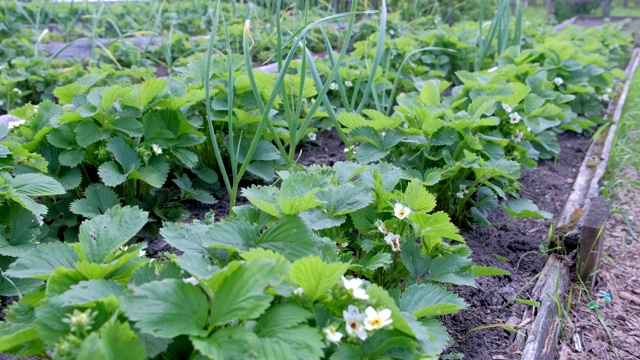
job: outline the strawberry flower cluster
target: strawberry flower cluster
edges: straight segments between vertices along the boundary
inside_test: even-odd
[[[368,333],[374,331],[381,329],[389,325],[394,321],[391,318],[392,313],[390,309],[383,309],[378,311],[371,306],[367,306],[363,314],[357,306],[350,304],[343,312],[343,319],[345,323],[345,331],[348,336],[352,338],[356,337],[363,341],[369,337]],[[352,297],[357,300],[368,300],[369,296],[363,286],[363,280],[358,278],[349,279],[342,277],[343,286]],[[326,339],[333,343],[340,343],[344,335],[335,325],[331,325],[323,330]]]

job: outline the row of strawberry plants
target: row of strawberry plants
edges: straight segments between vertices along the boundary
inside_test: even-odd
[[[265,76],[252,79],[232,57],[215,62],[211,90],[202,85],[211,81],[206,61],[187,66],[184,79],[151,80],[136,86],[91,87],[97,79],[90,77],[55,91],[62,104],[75,104],[71,110],[49,102],[17,111],[29,124],[15,124],[2,157],[16,163],[4,179],[11,206],[21,211],[30,228],[23,233],[15,211],[10,216],[3,248],[5,294],[29,294],[8,309],[0,333],[4,351],[37,354],[54,351],[55,357],[78,358],[96,350],[141,358],[161,355],[221,357],[292,358],[407,358],[438,355],[446,346],[448,336],[435,317],[464,309],[464,302],[438,284],[473,285],[477,274],[500,274],[495,270],[474,266],[457,230],[444,211],[455,200],[485,212],[478,202],[497,205],[495,198],[517,179],[521,162],[531,166],[540,153],[553,155],[553,149],[536,131],[526,135],[531,146],[518,149],[518,125],[540,118],[546,129],[562,125],[545,117],[563,114],[581,103],[555,87],[574,87],[582,97],[610,84],[612,78],[593,66],[586,73],[568,58],[560,60],[575,79],[551,72],[552,63],[531,49],[519,62],[480,73],[456,72],[462,83],[444,101],[440,94],[446,87],[445,81],[424,80],[419,94],[401,95],[393,117],[372,110],[364,112],[372,121],[348,112],[337,117],[357,146],[353,159],[376,164],[340,163],[332,167],[295,167],[277,173],[280,186],[252,186],[242,193],[253,205],[233,208],[233,215],[216,224],[210,219],[189,225],[165,223],[161,231],[165,240],[184,254],[154,261],[139,257],[145,244],[123,247],[146,223],[147,212],[117,205],[123,198],[127,205],[149,206],[144,200],[158,201],[170,176],[182,195],[205,200],[210,193],[194,187],[196,177],[211,185],[212,169],[234,166],[215,162],[249,158],[247,169],[258,176],[273,171],[273,165],[284,167],[286,154],[278,151],[293,137],[285,119],[286,103],[274,107],[273,91],[281,80],[291,93],[310,100],[330,89],[331,75],[301,84],[296,76]],[[34,169],[50,171],[72,196],[70,200],[50,204],[66,217],[66,207],[88,219],[76,230],[77,218],[72,214],[64,230],[47,231],[41,239],[50,242],[60,236],[69,242],[34,246],[39,228],[28,197],[61,193],[54,180],[47,177],[48,189],[24,186]],[[398,166],[380,162],[400,145],[415,154]],[[514,201],[502,205],[515,216],[536,216],[531,203]],[[335,110],[322,97],[290,112],[306,115],[322,100],[328,115]],[[261,101],[267,101],[272,128],[260,131]],[[227,157],[211,157],[213,142],[226,143]],[[245,151],[253,140],[260,148],[255,157],[242,152],[243,136],[247,136]],[[232,121],[203,123],[204,112],[220,120],[232,113]],[[441,160],[451,168],[436,174],[430,161]],[[226,101],[231,94],[238,100],[232,109]],[[213,127],[218,130],[208,140],[203,134]],[[530,57],[543,62],[542,66],[526,62]],[[351,91],[361,91],[356,77]],[[526,75],[525,84],[511,78]],[[447,179],[456,192],[441,185]],[[427,164],[405,165],[416,160]],[[514,55],[507,52],[500,61]]]

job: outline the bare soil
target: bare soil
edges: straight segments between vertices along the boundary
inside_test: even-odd
[[[579,285],[574,285],[572,305],[568,317],[563,318],[563,341],[559,346],[559,359],[564,360],[597,360],[622,359],[627,360],[640,359],[640,243],[638,221],[640,217],[640,191],[638,184],[640,177],[636,169],[629,167],[624,170],[619,178],[615,179],[620,185],[616,187],[617,192],[610,207],[612,212],[602,236],[604,243],[603,256],[597,276],[594,288],[590,291]],[[605,297],[608,293],[612,299],[609,303]]]
[[[477,288],[453,286],[452,290],[459,294],[469,304],[469,308],[457,314],[443,318],[444,322],[453,338],[453,343],[447,352],[464,354],[466,359],[493,359],[497,360],[518,359],[520,355],[517,349],[511,349],[516,334],[505,330],[501,325],[518,325],[525,305],[512,300],[515,298],[528,299],[528,294],[535,283],[532,279],[541,271],[547,259],[539,246],[546,245],[551,220],[538,219],[522,219],[497,227],[475,227],[462,230],[462,234],[473,251],[472,257],[476,264],[501,268],[510,272],[510,276],[484,277],[479,279]],[[573,134],[560,134],[559,139],[562,148],[558,162],[549,160],[540,162],[537,169],[524,171],[521,180],[522,186],[521,197],[531,199],[543,210],[559,215],[569,194],[588,145],[586,137]],[[506,214],[497,212],[491,220],[496,223],[504,222],[508,218]],[[473,330],[479,327],[497,325],[483,330]],[[504,257],[507,261],[502,261],[499,257]]]

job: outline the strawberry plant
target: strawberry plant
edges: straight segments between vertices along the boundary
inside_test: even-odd
[[[269,249],[270,244],[282,244],[299,235],[317,245],[316,240],[305,236],[309,231],[300,220],[290,217],[262,232],[256,248],[239,248],[232,244],[250,244],[244,235],[257,234],[260,226],[255,223],[194,224],[190,230],[180,226],[166,230],[184,243],[185,254],[154,261],[141,257],[145,245],[123,246],[145,224],[148,214],[136,208],[115,207],[81,224],[77,244],[50,243],[32,250],[10,266],[6,273],[13,279],[33,279],[43,285],[25,295],[5,311],[7,321],[0,323],[0,351],[68,359],[104,354],[135,359],[162,356],[230,358],[245,357],[248,353],[257,358],[310,359],[378,356],[395,359],[415,359],[438,356],[449,340],[446,329],[432,316],[458,310],[467,306],[457,296],[435,285],[415,284],[396,294],[395,299],[382,287],[348,275],[349,262],[327,262],[313,255],[314,251],[294,244],[288,245],[291,251],[283,255]],[[189,241],[194,232],[204,232],[226,228],[223,237],[201,237],[199,244]],[[241,253],[221,263],[225,254]]]

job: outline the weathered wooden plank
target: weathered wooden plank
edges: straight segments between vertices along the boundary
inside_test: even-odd
[[[590,206],[586,213],[582,227],[576,265],[576,272],[584,284],[590,284],[591,289],[595,280],[595,275],[602,252],[603,245],[600,236],[602,230],[606,223],[609,213],[609,208],[607,203],[600,195],[591,200]]]
[[[556,360],[556,346],[559,329],[559,322],[557,300],[563,304],[563,298],[567,291],[569,286],[569,269],[559,258],[556,254],[552,254],[549,258],[532,292],[532,299],[540,302],[538,309],[538,313],[533,323],[529,332],[530,336],[524,348],[522,355],[522,360]]]

